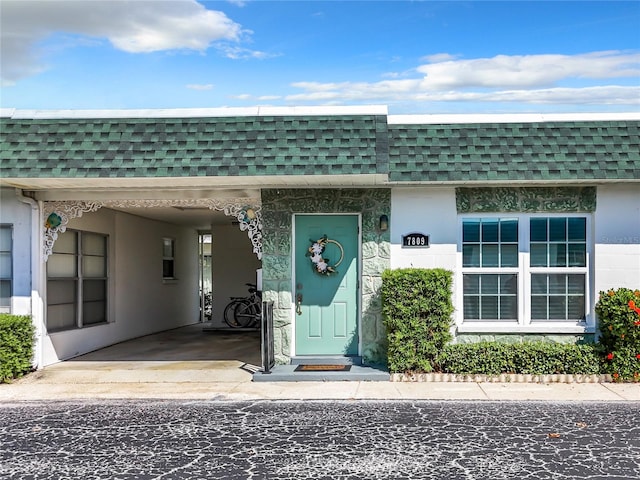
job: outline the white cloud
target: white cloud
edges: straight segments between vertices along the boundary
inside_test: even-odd
[[[339,83],[297,82],[291,85],[303,92],[285,97],[290,102],[382,102],[387,103],[399,101],[466,102],[514,102],[534,104],[545,104],[640,105],[640,86],[627,86],[615,80],[640,78],[640,53],[610,51],[573,55],[555,55],[501,56],[468,60],[454,60],[452,55],[442,54],[427,57],[433,62],[418,66],[414,71],[423,75],[415,78],[389,79],[377,82],[343,82]],[[606,84],[594,86],[594,81],[605,80]]]
[[[185,88],[200,91],[206,91],[211,90],[215,87],[214,86],[213,84],[189,84],[185,86],[187,87]]]
[[[2,80],[5,85],[14,83],[18,80],[38,73],[46,68],[36,46],[52,34],[63,32],[86,37],[105,38],[116,48],[131,53],[144,53],[167,50],[186,50],[205,51],[218,41],[238,42],[251,33],[230,19],[223,12],[208,10],[194,0],[160,0],[138,1],[85,0],[81,1],[54,0],[26,1],[2,0],[1,28]]]
[[[466,60],[452,60],[438,61],[419,66],[416,70],[424,75],[422,88],[438,90],[454,88],[486,87],[490,88],[551,86],[562,80],[570,78],[585,78],[596,79],[630,77],[640,77],[640,53],[629,53],[611,51],[572,55],[535,55],[515,56],[499,55],[492,58],[485,58]]]

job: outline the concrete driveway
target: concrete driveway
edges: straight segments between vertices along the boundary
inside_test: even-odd
[[[189,326],[142,337],[124,342],[46,367],[20,380],[19,383],[77,385],[80,390],[83,384],[99,384],[110,385],[115,391],[127,384],[156,384],[234,382],[250,382],[254,371],[261,367],[260,331],[205,331],[202,323]]]

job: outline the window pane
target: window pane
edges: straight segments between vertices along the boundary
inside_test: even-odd
[[[584,296],[569,296],[568,299],[568,320],[584,320],[585,316],[585,300]]]
[[[511,219],[509,220],[501,220],[500,224],[501,226],[501,242],[516,243],[518,242],[518,223],[517,219]]]
[[[517,295],[518,289],[517,279],[517,275],[514,274],[510,275],[500,275],[500,293],[504,295]]]
[[[586,241],[586,218],[568,218],[568,241]]]
[[[532,218],[530,221],[530,240],[533,242],[547,242],[547,218]]]
[[[479,311],[479,297],[475,296],[465,296],[464,298],[463,311],[465,320],[476,320],[480,318]]]
[[[463,242],[480,242],[480,219],[471,219],[463,221]]]
[[[49,305],[47,309],[47,330],[52,331],[73,328],[77,328],[77,320],[75,314],[75,305],[71,304],[62,304],[60,305]]]
[[[517,320],[517,296],[501,296],[500,299],[500,320]]]
[[[163,277],[166,278],[173,278],[174,276],[174,264],[173,260],[163,260]]]
[[[77,253],[76,242],[77,244],[77,236],[76,232],[72,231],[68,231],[58,235],[58,237],[54,244],[53,249],[53,253],[68,253],[73,254]]]
[[[106,277],[106,272],[105,257],[85,256],[82,259],[83,276],[96,278],[97,277]]]
[[[566,294],[566,275],[560,274],[552,274],[548,276],[548,294]]]
[[[498,245],[482,245],[482,267],[496,267],[499,265],[498,258]]]
[[[463,294],[478,294],[480,290],[479,281],[480,283],[480,275],[469,274],[463,276]]]
[[[531,293],[535,295],[547,295],[547,276],[543,274],[536,274],[531,276]]]
[[[566,297],[562,296],[550,296],[549,299],[549,320],[562,320],[566,319]]]
[[[481,290],[482,295],[498,295],[498,275],[482,275],[480,280]]]
[[[464,244],[463,247],[463,267],[480,267],[480,244]]]
[[[10,279],[12,276],[12,263],[11,252],[0,252],[0,278]]]
[[[0,251],[5,252],[11,252],[12,248],[12,227],[8,226],[0,226]]]
[[[531,244],[530,249],[530,265],[533,267],[543,267],[547,266],[547,244]]]
[[[102,256],[106,255],[106,237],[102,235],[89,233],[82,233],[82,253],[86,255],[95,255]]]
[[[549,241],[566,241],[566,218],[549,218]]]
[[[84,325],[89,325],[93,324],[106,322],[106,313],[105,302],[85,302],[83,305],[83,317],[82,321]]]
[[[167,238],[163,239],[163,257],[173,257],[174,255],[174,241],[171,239],[165,239]]]
[[[554,267],[562,267],[566,266],[566,251],[567,249],[566,244],[549,244],[549,266]]]
[[[76,301],[76,280],[67,280],[63,281],[55,280],[54,281],[50,280],[47,284],[47,302],[49,305],[64,304],[71,304],[75,305]]]
[[[89,280],[83,282],[83,302],[89,302],[101,300],[106,300],[106,281],[102,280]]]
[[[0,307],[4,313],[8,312],[11,305],[11,280],[0,280]]]
[[[586,247],[585,243],[577,244],[572,243],[568,245],[568,262],[570,267],[582,267],[586,266]]]
[[[77,258],[75,255],[63,254],[53,254],[49,256],[47,263],[47,271],[49,277],[76,277],[76,266]]]
[[[518,267],[518,245],[501,245],[501,267]]]
[[[498,234],[498,219],[482,219],[482,242],[495,242],[497,243],[499,239]]]
[[[495,320],[499,319],[498,312],[498,298],[496,295],[495,297],[483,296],[481,299],[481,318],[484,320]]]
[[[567,279],[568,291],[569,294],[583,294],[584,296],[585,290],[585,275],[567,275]]]
[[[547,296],[532,296],[531,301],[531,316],[532,320],[547,320]]]

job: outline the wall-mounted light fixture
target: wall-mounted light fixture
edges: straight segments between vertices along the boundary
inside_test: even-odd
[[[387,215],[385,214],[384,214],[380,216],[379,221],[379,229],[382,233],[383,232],[387,231],[389,227],[389,220]]]

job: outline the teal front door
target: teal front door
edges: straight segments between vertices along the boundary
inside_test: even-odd
[[[295,275],[294,281],[295,321],[295,355],[358,355],[358,215],[295,215],[295,247],[294,251]]]

